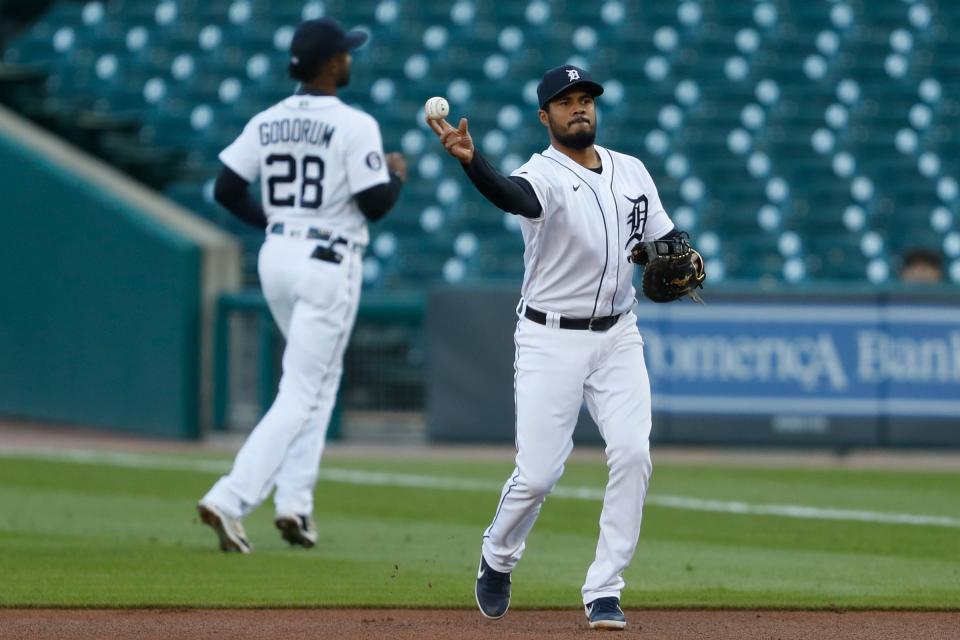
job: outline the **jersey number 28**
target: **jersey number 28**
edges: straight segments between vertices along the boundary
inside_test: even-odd
[[[297,206],[309,208],[317,208],[321,205],[323,192],[321,183],[324,176],[324,162],[320,157],[309,155],[303,156],[299,169],[299,176],[296,159],[288,154],[272,154],[265,159],[267,166],[281,165],[283,171],[267,179],[269,201],[272,206],[281,207],[292,207]],[[300,182],[298,206],[295,187],[294,192],[282,197],[277,192],[279,187]]]

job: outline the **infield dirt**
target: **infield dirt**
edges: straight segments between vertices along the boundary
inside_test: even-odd
[[[419,640],[426,638],[455,638],[465,640],[511,639],[515,638],[560,640],[590,638],[601,632],[590,630],[582,613],[575,611],[513,611],[500,621],[484,620],[477,611],[451,610],[294,610],[201,610],[181,609],[159,610],[100,610],[0,609],[0,638],[7,640],[85,640],[97,638],[160,640],[246,640],[362,639]],[[960,612],[903,612],[869,611],[847,612],[769,611],[640,610],[628,612],[629,625],[625,631],[601,634],[601,638],[642,638],[646,640],[801,640],[818,639],[851,640],[898,640],[903,639],[944,640],[960,638]]]

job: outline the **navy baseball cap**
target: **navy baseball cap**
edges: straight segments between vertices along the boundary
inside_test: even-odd
[[[354,49],[365,43],[368,37],[366,32],[358,30],[346,31],[334,18],[324,17],[305,21],[298,26],[293,35],[290,46],[291,64],[297,67],[310,69],[319,63],[338,53]]]
[[[578,87],[588,92],[594,97],[601,95],[604,91],[602,86],[592,80],[589,73],[585,70],[572,65],[562,65],[547,71],[536,89],[540,108],[545,109],[547,104],[562,93],[574,87]]]

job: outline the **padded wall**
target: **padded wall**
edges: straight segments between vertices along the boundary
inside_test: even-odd
[[[4,233],[0,251],[0,415],[92,425],[180,437],[197,437],[200,428],[201,296],[203,258],[201,248],[188,238],[138,211],[131,202],[111,194],[68,169],[66,165],[4,134],[0,127],[0,204]]]

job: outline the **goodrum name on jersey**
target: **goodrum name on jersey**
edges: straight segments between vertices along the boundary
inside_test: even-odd
[[[262,123],[258,127],[261,146],[280,143],[301,142],[328,147],[335,132],[335,127],[322,122],[306,118],[299,118],[293,119],[286,118]]]

